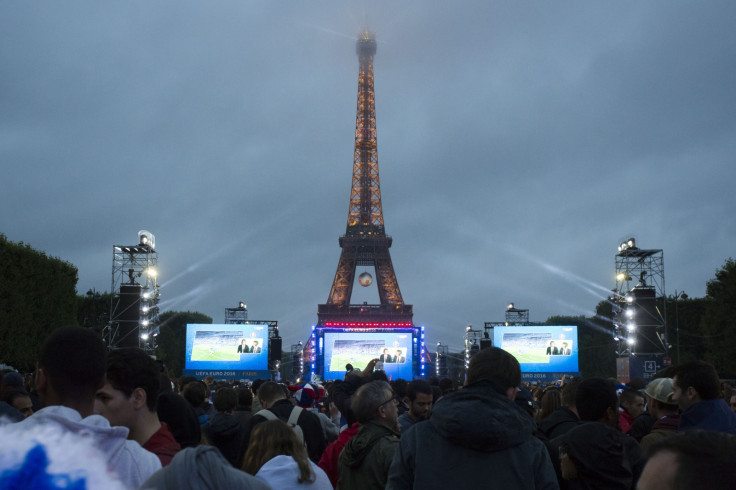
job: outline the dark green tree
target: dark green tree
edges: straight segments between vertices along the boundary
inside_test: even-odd
[[[4,362],[24,371],[32,371],[35,365],[38,349],[45,338],[52,330],[60,326],[77,324],[76,305],[77,269],[71,264],[57,258],[49,257],[44,253],[33,249],[27,244],[10,242],[4,235],[0,234],[0,362]]]
[[[701,329],[705,336],[706,350],[703,357],[715,366],[722,377],[731,378],[736,377],[736,261],[729,258],[721,269],[716,271],[715,278],[709,281],[706,286],[706,302],[705,311],[701,320]]]
[[[681,295],[678,299],[673,296],[667,298],[667,311],[668,331],[671,347],[669,354],[674,364],[678,364],[694,360],[701,359],[706,349],[706,334],[702,331],[701,323],[708,301],[703,298],[690,298],[685,295],[684,299]]]
[[[89,290],[84,296],[80,295],[76,296],[77,302],[77,324],[83,327],[92,329],[101,336],[104,327],[109,322],[111,302],[111,294],[107,293],[100,293],[94,290]]]
[[[167,366],[170,377],[180,377],[184,368],[186,349],[186,324],[210,324],[213,322],[212,318],[197,312],[183,312],[169,311],[159,315],[159,333],[156,339],[156,353],[157,359],[161,361]]]

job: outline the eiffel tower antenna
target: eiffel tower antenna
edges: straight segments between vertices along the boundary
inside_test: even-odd
[[[393,239],[385,233],[382,209],[378,164],[373,61],[376,51],[375,34],[364,29],[357,38],[356,50],[359,60],[358,91],[356,116],[353,170],[346,233],[338,240],[342,250],[332,287],[326,303],[318,308],[319,324],[334,320],[345,321],[368,320],[382,322],[402,322],[406,325],[411,325],[413,313],[412,306],[404,303],[398,284],[389,252]],[[371,266],[375,269],[380,305],[351,305],[352,290],[355,279],[356,266]]]

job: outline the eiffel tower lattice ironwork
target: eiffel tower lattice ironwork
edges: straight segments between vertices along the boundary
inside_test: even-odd
[[[346,232],[339,240],[342,251],[331,290],[326,304],[319,306],[318,314],[320,325],[330,320],[385,322],[389,321],[411,323],[413,314],[411,305],[404,304],[389,252],[393,239],[385,233],[382,209],[378,167],[373,66],[373,59],[376,52],[375,36],[369,32],[362,32],[355,47],[359,58],[358,92],[352,184]],[[374,266],[380,305],[350,305],[357,266]]]

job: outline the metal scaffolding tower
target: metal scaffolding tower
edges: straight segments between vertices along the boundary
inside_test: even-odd
[[[154,336],[157,332],[159,308],[159,293],[157,279],[158,254],[155,250],[155,236],[144,229],[138,232],[138,245],[114,245],[113,249],[111,310],[109,322],[103,331],[103,336],[109,348],[126,347],[140,347],[150,352],[155,348]]]
[[[616,283],[612,296],[613,310],[614,338],[617,344],[617,354],[621,357],[632,355],[667,355],[669,347],[669,343],[666,320],[666,310],[663,306],[665,297],[665,281],[663,259],[663,251],[659,249],[642,249],[637,247],[635,238],[630,238],[621,244],[615,257]]]

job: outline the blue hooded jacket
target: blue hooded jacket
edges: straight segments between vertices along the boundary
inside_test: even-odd
[[[736,413],[734,413],[724,400],[720,399],[703,400],[692,405],[682,412],[679,425],[678,432],[682,432],[690,430],[703,430],[719,432],[731,434],[736,434]]]

